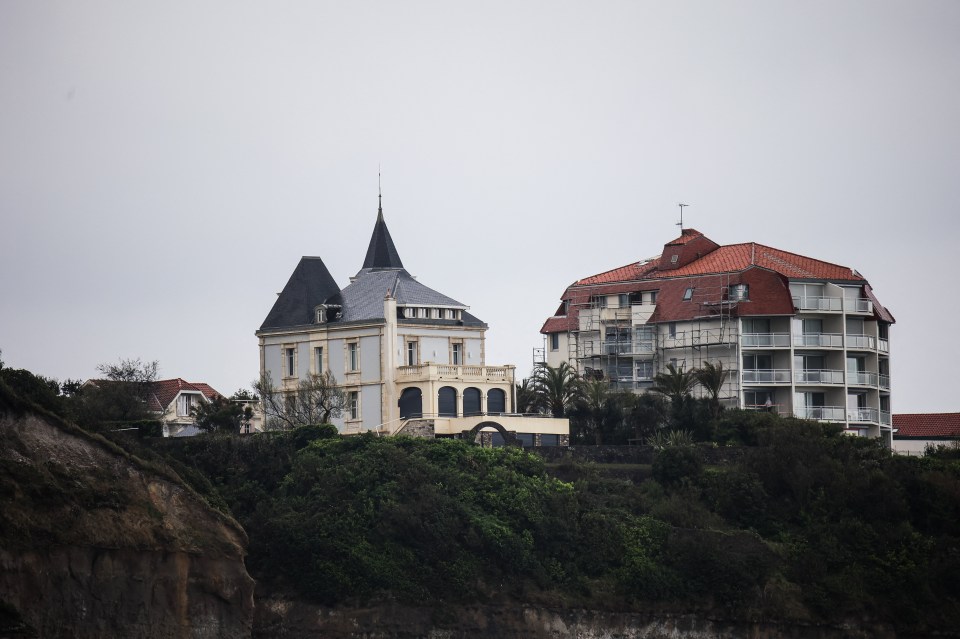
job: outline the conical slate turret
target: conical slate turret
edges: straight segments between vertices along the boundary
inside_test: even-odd
[[[378,215],[362,269],[402,269],[403,265],[384,221],[381,204],[378,208]]]

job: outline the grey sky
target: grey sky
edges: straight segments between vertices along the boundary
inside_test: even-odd
[[[2,0],[0,8],[0,342],[6,364],[61,378],[94,376],[96,364],[126,356],[160,360],[162,376],[206,381],[225,394],[249,384],[259,371],[255,331],[302,255],[320,255],[342,287],[361,266],[376,214],[377,166],[382,165],[385,216],[405,266],[425,284],[470,305],[472,312],[489,323],[487,361],[528,371],[539,328],[572,280],[656,254],[677,234],[677,202],[688,202],[684,222],[722,244],[754,241],[858,268],[899,321],[891,333],[894,412],[960,411],[953,381],[958,352],[950,322],[960,314],[955,282],[960,182],[960,3],[956,2],[332,2],[47,2]]]

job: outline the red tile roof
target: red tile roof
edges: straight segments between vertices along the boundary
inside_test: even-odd
[[[180,378],[175,379],[161,380],[152,383],[150,391],[151,393],[151,405],[155,400],[160,410],[166,409],[181,391],[194,392],[201,392],[208,400],[220,394],[211,387],[205,383],[190,383]]]
[[[903,437],[930,438],[939,437],[960,437],[960,413],[922,413],[918,414],[893,414],[894,438]]]

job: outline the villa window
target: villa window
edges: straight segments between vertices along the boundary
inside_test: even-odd
[[[595,295],[590,298],[591,303],[593,307],[600,308],[606,308],[607,304],[607,300],[606,296],[602,295]]]
[[[635,379],[642,381],[652,380],[654,376],[653,360],[637,360],[635,363]]]
[[[321,324],[327,322],[327,315],[325,307],[320,307],[316,309],[316,323]]]
[[[675,339],[677,334],[677,322],[670,322],[668,326],[669,336],[670,338]]]
[[[314,347],[315,372],[319,375],[323,373],[323,347]]]
[[[463,347],[462,343],[453,343],[451,346],[451,361],[452,365],[463,365]]]
[[[349,391],[347,394],[347,414],[349,420],[357,420],[360,418],[359,397],[359,391]]]
[[[407,366],[413,366],[418,363],[417,352],[417,341],[408,341],[406,348],[406,362]]]
[[[618,294],[618,304],[620,308],[629,308],[630,304],[630,294]]]
[[[550,333],[550,351],[559,351],[559,333]]]
[[[284,353],[284,373],[286,377],[294,377],[296,374],[296,347],[286,347],[283,349]]]
[[[347,344],[347,371],[352,372],[359,370],[359,363],[358,342],[351,342]]]

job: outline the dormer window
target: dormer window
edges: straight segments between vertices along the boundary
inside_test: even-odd
[[[689,301],[692,299],[693,291],[694,290],[692,287],[688,287],[685,291],[683,296],[683,300],[685,301]]]
[[[736,284],[731,286],[729,298],[732,300],[736,301],[749,300],[749,288],[748,284]]]
[[[327,322],[327,308],[324,306],[320,306],[315,309],[315,322],[318,324],[322,324]]]
[[[678,262],[679,256],[678,254],[673,254],[675,255],[672,255],[670,260],[671,264],[675,264]]]

